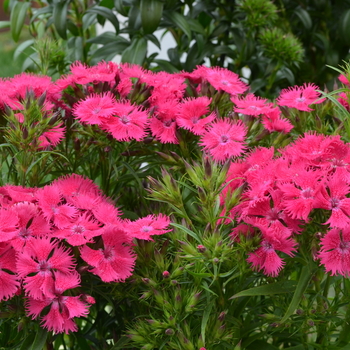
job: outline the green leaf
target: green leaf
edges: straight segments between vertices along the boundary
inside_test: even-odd
[[[208,304],[210,305],[207,305],[203,313],[201,325],[201,335],[203,342],[204,346],[205,344],[205,336],[206,328],[210,315],[212,308],[214,305],[214,301],[213,301]]]
[[[44,7],[36,10],[31,18],[31,23],[32,23],[41,15],[50,13],[51,15],[53,11],[53,6],[51,5],[48,6]]]
[[[63,0],[58,2],[54,3],[53,12],[53,19],[54,25],[59,35],[62,39],[67,40],[67,15],[68,11],[69,1]]]
[[[11,11],[10,21],[10,25],[12,37],[16,43],[19,39],[20,34],[23,27],[26,15],[27,10],[30,8],[30,3],[26,2],[16,2]]]
[[[142,27],[144,31],[145,34],[150,34],[154,32],[158,27],[162,16],[163,10],[163,4],[161,1],[157,0],[141,0],[140,6],[141,18]]]
[[[100,6],[97,6],[90,8],[85,12],[88,13],[95,13],[110,21],[114,27],[117,35],[119,32],[119,22],[117,18],[111,9],[104,7]]]
[[[182,225],[174,223],[171,223],[170,225],[179,229],[185,232],[190,236],[194,238],[197,242],[202,243],[202,241],[196,233],[190,230],[186,227]]]
[[[350,30],[350,9],[349,9],[347,10],[346,10],[340,22],[339,21],[340,30],[339,37],[344,39],[347,44],[349,44],[350,42],[349,34]]]
[[[250,344],[247,348],[247,350],[257,350],[255,349],[264,350],[278,350],[278,348],[270,344],[265,341],[261,340],[255,340],[254,342]]]
[[[232,296],[230,299],[247,296],[252,296],[269,295],[285,293],[290,293],[294,291],[296,286],[296,282],[294,281],[286,281],[282,282],[278,282],[265,285],[252,288],[242,291]]]
[[[306,10],[301,7],[298,7],[295,11],[294,13],[296,14],[302,23],[304,25],[305,29],[310,30],[312,27],[312,20],[309,14]]]
[[[164,17],[169,21],[174,24],[184,32],[190,40],[192,39],[192,35],[190,26],[186,18],[182,14],[172,11],[174,12],[170,12],[164,13]]]
[[[0,21],[0,29],[7,28],[9,28],[11,23],[10,21]]]
[[[297,308],[310,281],[316,270],[315,264],[313,262],[309,262],[309,264],[303,267],[301,273],[300,277],[291,302],[285,314],[280,322],[281,323],[283,323],[287,321]]]
[[[124,51],[122,55],[121,61],[135,64],[142,65],[146,56],[147,50],[147,41],[143,38],[134,38],[132,41],[130,46],[126,49]]]
[[[154,61],[161,69],[169,73],[174,73],[179,72],[179,70],[169,62],[165,60],[159,59],[155,59]]]
[[[31,350],[41,350],[43,349],[47,338],[48,332],[44,329],[40,327],[38,332],[37,332],[33,343],[30,349]]]
[[[120,36],[116,36],[114,32],[105,32],[95,37],[93,37],[87,40],[88,43],[102,44],[103,45],[115,43],[116,44],[120,42],[127,44],[125,45],[130,45],[130,42],[126,39]]]
[[[22,52],[29,47],[30,47],[34,44],[34,40],[32,39],[25,41],[18,46],[14,52],[14,59],[16,60]]]
[[[205,278],[210,277],[212,277],[212,274],[211,273],[201,272],[203,273],[198,273],[194,272],[189,269],[187,269],[186,272],[187,272],[191,275],[197,277]]]
[[[122,53],[129,45],[127,42],[123,42],[121,41],[119,42],[111,42],[94,51],[90,59],[90,64],[95,64],[100,61],[103,60],[107,61],[111,60],[117,55]]]

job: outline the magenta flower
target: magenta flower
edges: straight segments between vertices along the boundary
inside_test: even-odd
[[[153,235],[160,235],[172,231],[171,229],[167,229],[170,223],[170,218],[160,213],[158,216],[153,215],[149,215],[145,217],[132,222],[130,221],[125,223],[125,229],[128,233],[130,237],[139,239],[148,240],[154,240],[150,237]]]
[[[202,79],[208,81],[214,88],[218,90],[222,90],[232,95],[237,95],[242,93],[247,90],[248,86],[240,80],[238,75],[231,71],[225,68],[219,67],[212,67],[198,66],[196,70],[192,73],[196,74],[199,73],[202,77]]]
[[[16,293],[20,285],[17,279],[17,275],[15,273],[17,272],[16,265],[15,252],[9,243],[5,243],[1,242],[0,245],[0,301],[9,299]]]
[[[246,115],[257,116],[267,113],[273,108],[273,104],[268,102],[268,100],[260,97],[257,97],[253,94],[249,94],[243,98],[232,97],[231,100],[235,105],[234,111],[238,113],[241,113]]]
[[[334,228],[327,232],[325,236],[321,240],[321,249],[319,253],[319,256],[322,264],[325,265],[326,272],[331,272],[331,275],[338,273],[344,276],[348,276],[350,272],[350,232],[349,228],[341,230],[337,228]]]
[[[82,122],[92,125],[96,124],[100,125],[106,120],[107,120],[116,114],[116,101],[113,95],[109,92],[101,95],[95,94],[88,96],[85,100],[81,100],[73,106],[73,115],[79,119]]]
[[[326,99],[318,100],[321,94],[315,90],[317,90],[320,88],[314,84],[306,83],[302,86],[295,86],[287,89],[283,89],[280,94],[280,95],[277,99],[277,104],[281,106],[286,106],[291,108],[295,108],[301,111],[313,111],[309,106],[313,104],[317,104],[321,103]]]
[[[47,237],[41,238],[34,238],[27,243],[23,249],[22,253],[18,255],[17,264],[18,276],[23,279],[24,284],[24,288],[27,294],[34,299],[53,298],[55,289],[55,282],[57,271],[68,276],[73,273],[75,266],[73,257],[69,254],[70,250],[58,245],[58,241],[52,241]]]
[[[130,245],[126,244],[131,241],[126,232],[115,226],[107,226],[102,236],[104,247],[98,250],[94,250],[85,245],[80,250],[81,258],[89,264],[92,268],[90,272],[100,277],[105,282],[124,282],[126,278],[131,277],[136,258],[135,254],[132,251]]]
[[[44,217],[48,220],[52,220],[57,227],[61,229],[67,227],[71,222],[70,220],[77,215],[77,209],[70,205],[66,204],[62,204],[62,197],[59,190],[58,186],[53,184],[50,186],[46,186],[40,189],[36,192],[36,198],[38,199],[38,203],[43,213]]]
[[[265,234],[263,239],[261,243],[261,247],[252,253],[249,254],[247,261],[251,263],[253,268],[259,270],[263,270],[264,274],[274,277],[278,275],[280,271],[283,267],[285,263],[282,259],[276,252],[276,250],[283,252],[290,256],[294,256],[295,247],[297,244],[294,240],[285,236],[285,235],[274,232],[274,234]]]
[[[18,217],[15,211],[9,209],[9,210],[4,209],[0,208],[0,242],[4,242],[9,241],[16,236],[17,232],[18,232]]]
[[[204,148],[204,150],[209,152],[212,155],[213,159],[219,162],[223,162],[232,157],[240,156],[245,150],[244,142],[247,131],[242,121],[232,121],[226,118],[215,122],[211,124],[208,130],[202,137],[200,143]]]
[[[125,101],[121,102],[117,102],[116,105],[115,115],[110,117],[109,119],[102,123],[101,128],[111,133],[114,138],[119,141],[129,141],[133,139],[139,141],[143,139],[146,133],[145,131],[148,121],[148,116],[147,112],[141,109],[140,107],[131,105],[130,101]]]
[[[214,112],[206,116],[209,112],[209,106],[212,100],[205,96],[195,98],[187,99],[181,104],[179,105],[178,112],[176,119],[178,125],[183,128],[189,130],[196,135],[201,135],[206,132],[206,125],[212,122],[216,117]]]
[[[77,217],[69,224],[64,228],[55,230],[52,235],[57,238],[64,239],[73,246],[78,246],[87,243],[91,242],[91,238],[101,235],[103,231],[99,225],[91,216],[91,215],[86,212]]]
[[[80,283],[79,275],[76,273],[68,276],[59,272],[55,273],[55,289],[52,297],[45,297],[41,299],[33,299],[32,297],[28,297],[26,303],[27,315],[32,317],[32,319],[39,317],[46,307],[51,307],[45,315],[41,317],[42,325],[49,331],[53,331],[56,333],[60,333],[64,332],[67,334],[71,331],[77,331],[77,326],[73,319],[76,317],[87,317],[89,305],[80,300],[80,296],[66,296],[62,295],[66,290],[78,287]]]

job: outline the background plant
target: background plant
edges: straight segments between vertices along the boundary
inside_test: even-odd
[[[348,57],[349,45],[346,38],[350,20],[348,1],[339,2],[306,0],[301,2],[286,0],[277,2],[257,0],[231,1],[197,1],[125,0],[89,2],[79,0],[63,1],[39,1],[33,6],[28,2],[12,1],[7,4],[11,12],[11,29],[14,40],[18,40],[23,27],[27,27],[34,41],[48,35],[64,49],[63,57],[57,63],[58,55],[50,53],[52,48],[45,51],[49,54],[45,59],[54,71],[62,73],[67,65],[77,59],[92,65],[101,60],[109,60],[119,53],[122,61],[139,64],[145,67],[172,72],[184,70],[190,71],[200,64],[226,67],[235,72],[241,72],[242,68],[249,68],[250,72],[248,79],[252,91],[265,96],[277,96],[279,90],[284,87],[311,81],[320,86],[327,84],[329,90],[333,87],[335,75],[326,65],[336,66]],[[158,60],[156,54],[148,55],[147,43],[151,42],[160,48],[161,44],[155,33],[158,30],[170,32],[175,41],[175,46],[168,50],[168,60]],[[27,49],[34,43],[31,39],[20,45],[18,52],[25,50],[30,57],[24,66],[47,73],[39,66],[33,66],[33,62],[42,62],[41,52],[46,49],[40,44],[36,45],[32,54]],[[112,23],[113,31],[96,36],[96,23],[103,24],[107,22]]]

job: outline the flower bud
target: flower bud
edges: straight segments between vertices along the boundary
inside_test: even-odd
[[[198,252],[203,253],[207,250],[206,247],[200,244],[201,245],[197,245],[197,248]]]
[[[173,329],[169,328],[165,330],[165,334],[170,336],[173,335],[175,334],[173,333],[175,333]]]
[[[169,278],[170,274],[168,271],[164,271],[162,274],[164,279],[165,279]]]

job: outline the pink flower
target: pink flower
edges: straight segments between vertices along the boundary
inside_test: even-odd
[[[38,199],[38,203],[43,213],[44,217],[48,220],[52,220],[57,227],[61,229],[67,227],[70,223],[72,218],[76,216],[77,212],[76,208],[67,204],[61,204],[62,198],[59,189],[56,185],[52,184],[51,186],[46,186],[40,189],[36,193],[36,198]]]
[[[206,125],[210,123],[214,120],[216,116],[214,112],[205,117],[205,115],[209,113],[209,106],[212,100],[205,96],[195,98],[187,99],[181,104],[179,104],[178,113],[176,119],[178,125],[183,128],[189,130],[196,135],[202,135],[206,130]]]
[[[348,228],[342,230],[335,228],[329,231],[321,240],[321,249],[319,255],[321,262],[324,266],[325,264],[326,272],[331,272],[331,275],[338,273],[344,276],[348,276],[350,271],[350,232]]]
[[[85,213],[77,217],[68,225],[63,229],[58,229],[54,231],[52,235],[57,238],[64,239],[73,246],[78,246],[87,243],[91,242],[91,238],[101,235],[103,231],[96,221],[86,212]]]
[[[243,98],[232,97],[231,100],[236,106],[235,105],[234,111],[238,113],[241,113],[246,115],[257,116],[264,114],[268,112],[273,108],[273,104],[268,102],[268,100],[260,97],[257,97],[253,94],[249,94]]]
[[[229,70],[225,68],[219,67],[210,67],[210,68],[203,66],[197,66],[197,69],[192,73],[195,74],[199,73],[202,77],[202,79],[208,81],[214,88],[218,90],[222,90],[232,95],[240,94],[247,90],[247,85],[240,80],[238,75]]]
[[[251,263],[253,268],[260,270],[263,270],[264,274],[269,276],[276,277],[279,273],[285,263],[278,255],[275,250],[283,252],[290,256],[294,256],[293,251],[295,251],[296,242],[292,239],[280,234],[276,232],[272,235],[265,235],[260,248],[253,252],[249,254],[247,261]]]
[[[4,242],[12,240],[17,234],[18,232],[18,217],[15,211],[11,210],[8,210],[0,208],[0,242]]]
[[[111,133],[116,140],[121,141],[129,141],[133,139],[139,141],[143,139],[146,133],[145,131],[148,121],[148,116],[147,112],[141,109],[140,107],[131,105],[130,101],[125,101],[116,103],[115,116],[111,116],[109,119],[102,123],[101,128]]]
[[[347,111],[350,111],[349,98],[347,94],[343,92],[339,94],[339,98],[337,99],[341,104],[342,105],[344,106]]]
[[[130,237],[139,239],[150,240],[154,240],[150,237],[153,235],[160,235],[171,231],[168,227],[170,223],[170,218],[160,213],[158,216],[153,215],[149,215],[145,217],[132,222],[130,221],[125,224],[125,228],[128,233]]]
[[[344,181],[344,177],[341,171],[335,171],[327,182],[327,186],[322,187],[321,191],[317,193],[315,207],[324,209],[331,210],[331,215],[325,224],[330,224],[331,227],[336,228],[344,229],[350,226],[350,221],[350,198],[347,197],[350,191],[350,187],[346,181]]]
[[[28,242],[23,249],[22,253],[18,255],[17,264],[18,276],[23,279],[25,292],[34,299],[41,299],[45,297],[51,298],[55,296],[55,283],[57,272],[67,275],[67,279],[74,271],[75,265],[73,257],[69,254],[70,250],[66,249],[62,246],[59,246],[57,241],[52,241],[47,237],[40,238],[34,238]]]
[[[16,236],[11,240],[11,244],[17,252],[21,252],[26,243],[35,237],[44,236],[44,235],[49,236],[51,235],[51,228],[49,224],[40,212],[39,208],[36,204],[28,202],[16,203],[12,208],[13,210],[17,214],[19,222],[18,223],[18,228]]]
[[[46,131],[38,138],[40,150],[46,148],[50,146],[56,146],[61,142],[64,137],[64,135],[65,127],[60,124]]]
[[[286,134],[287,133],[291,131],[294,127],[292,123],[287,119],[281,117],[281,112],[279,108],[273,108],[269,111],[266,111],[262,116],[262,124],[263,124],[265,129],[266,129],[270,132],[281,132]]]
[[[205,151],[209,151],[215,161],[223,162],[232,157],[235,157],[241,155],[245,149],[244,142],[246,135],[247,131],[242,121],[232,121],[227,118],[214,122],[211,124],[208,130],[202,137],[200,143],[204,148]]]
[[[286,106],[291,108],[295,108],[301,111],[313,111],[309,106],[313,104],[317,104],[322,103],[325,99],[317,101],[320,96],[320,92],[315,91],[319,89],[315,84],[306,83],[302,86],[295,86],[288,89],[283,89],[280,95],[277,99],[277,104],[281,106]]]
[[[340,80],[342,84],[347,85],[345,86],[350,87],[350,83],[348,77],[346,75],[342,74],[340,75],[339,75],[338,79]]]
[[[104,247],[98,250],[94,250],[85,245],[80,250],[81,258],[89,264],[92,268],[90,272],[100,277],[105,282],[124,282],[126,278],[131,277],[136,258],[129,245],[130,239],[126,232],[115,226],[107,226],[102,236]]]
[[[80,296],[66,296],[62,295],[66,290],[75,288],[79,286],[80,280],[78,274],[72,274],[68,276],[59,272],[57,272],[55,276],[55,289],[52,297],[45,297],[41,299],[34,299],[29,296],[26,303],[27,315],[32,317],[32,319],[39,317],[46,307],[50,307],[47,313],[41,317],[42,325],[48,330],[57,333],[65,332],[67,334],[71,331],[77,331],[77,326],[74,321],[74,317],[86,317],[88,313],[88,309],[90,305],[80,300]]]
[[[115,77],[118,73],[118,65],[112,62],[108,62],[100,61],[97,65],[89,67],[85,65],[78,61],[73,63],[70,68],[74,78],[72,79],[75,83],[84,85],[90,83],[96,83],[103,82],[114,83]]]
[[[9,243],[5,243],[1,242],[0,245],[0,301],[7,300],[13,296],[17,291],[20,285],[15,274],[17,272],[16,265],[15,252]]]
[[[160,142],[165,143],[172,143],[177,144],[178,140],[176,134],[177,127],[176,118],[176,113],[178,106],[177,100],[171,100],[159,104],[155,110],[155,114],[150,121],[150,128],[152,135],[156,137]]]
[[[109,92],[100,95],[96,94],[89,95],[85,100],[81,100],[73,106],[73,115],[77,117],[80,121],[92,125],[96,124],[101,125],[103,121],[107,120],[116,114],[116,101],[113,95]]]
[[[92,180],[84,178],[85,177],[75,174],[71,174],[60,178],[55,181],[52,185],[58,188],[60,193],[69,205],[80,209],[91,210],[95,209],[102,200],[102,196],[101,191],[98,187]]]

